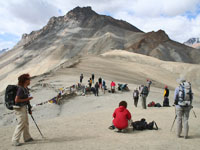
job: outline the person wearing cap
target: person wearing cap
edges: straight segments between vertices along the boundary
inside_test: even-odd
[[[180,85],[175,89],[174,96],[174,102],[176,111],[177,123],[177,129],[176,133],[178,138],[180,138],[181,137],[182,127],[185,127],[183,128],[184,130],[184,138],[187,139],[188,137],[189,127],[188,123],[190,111],[192,107],[192,101],[193,97],[191,88],[191,84],[190,82],[186,82],[186,80],[182,79],[178,82],[180,82]],[[181,96],[182,94],[181,95],[182,90],[183,90],[189,87],[190,88],[190,92],[191,94],[190,99],[191,103],[188,105],[182,105]]]
[[[168,107],[169,105],[169,99],[168,98],[169,94],[169,90],[167,85],[165,85],[164,94],[163,93],[164,98],[163,105],[164,107]]]
[[[23,138],[25,142],[29,142],[33,141],[33,139],[30,134],[29,131],[28,112],[27,114],[28,108],[29,110],[29,114],[31,114],[32,113],[30,109],[30,100],[31,100],[34,98],[31,96],[30,95],[28,87],[30,84],[30,75],[28,74],[22,74],[22,75],[18,77],[18,88],[15,100],[16,107],[17,106],[19,107],[14,108],[14,110],[17,120],[17,126],[15,129],[12,139],[12,145],[15,146],[19,146],[22,144],[20,143],[19,142],[21,134],[23,134]],[[29,108],[28,107],[29,105]]]

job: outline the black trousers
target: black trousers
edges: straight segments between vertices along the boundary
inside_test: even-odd
[[[98,96],[99,92],[98,89],[95,89],[95,96]]]
[[[137,106],[139,97],[134,97],[134,104],[136,108]]]

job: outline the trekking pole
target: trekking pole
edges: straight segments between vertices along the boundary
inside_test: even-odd
[[[43,139],[44,137],[40,130],[33,117],[32,114],[30,114],[37,128],[39,132],[42,137]]]
[[[193,106],[191,106],[191,108],[193,112],[194,117],[197,118],[195,111],[193,110]]]
[[[174,125],[175,121],[177,117],[177,115],[175,115],[175,117],[170,130],[171,132]]]
[[[194,110],[192,110],[195,118],[197,118],[196,113],[195,114]]]

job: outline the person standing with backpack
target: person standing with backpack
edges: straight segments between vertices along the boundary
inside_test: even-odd
[[[188,81],[182,79],[180,84],[175,90],[174,98],[175,102],[174,102],[176,110],[177,124],[177,129],[176,133],[178,138],[182,137],[181,136],[182,128],[183,127],[184,127],[184,138],[187,139],[188,137],[189,126],[188,124],[189,114],[192,107],[193,93],[192,94],[191,84],[190,82],[186,82]],[[183,125],[182,127],[182,123]]]
[[[136,88],[133,93],[134,104],[136,108],[137,107],[139,96],[139,92],[137,88]]]
[[[146,99],[148,95],[149,91],[147,86],[141,85],[140,90],[140,97],[143,110],[144,109],[146,109]]]
[[[23,132],[23,138],[25,142],[29,142],[34,140],[33,139],[30,134],[29,131],[29,127],[28,116],[27,109],[31,115],[32,112],[31,111],[30,100],[34,99],[30,95],[28,87],[30,84],[30,75],[28,74],[22,74],[22,75],[18,77],[18,88],[17,93],[15,99],[15,105],[19,107],[18,108],[14,107],[15,115],[16,113],[17,122],[17,126],[14,132],[12,139],[12,145],[15,146],[20,146],[21,144],[20,142],[19,144],[20,137]]]

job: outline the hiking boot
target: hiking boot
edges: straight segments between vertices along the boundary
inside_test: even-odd
[[[122,129],[118,129],[118,131],[116,132],[121,133],[122,131]]]
[[[22,144],[16,141],[13,141],[12,144],[12,146],[21,146]]]
[[[34,141],[33,138],[29,138],[28,140],[25,140],[25,142],[30,142]]]
[[[114,130],[115,128],[114,124],[113,126],[112,124],[109,128],[110,130]]]
[[[122,132],[123,133],[127,133],[129,131],[127,129],[123,129]]]

